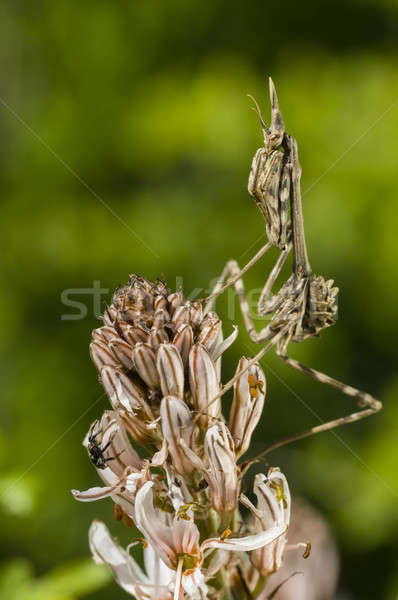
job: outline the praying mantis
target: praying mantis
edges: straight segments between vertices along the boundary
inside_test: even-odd
[[[252,162],[248,185],[248,190],[265,218],[268,241],[241,270],[236,260],[228,260],[212,293],[205,300],[205,313],[211,310],[217,297],[230,287],[235,286],[245,327],[252,341],[258,344],[268,344],[250,361],[251,365],[274,346],[280,359],[293,369],[320,382],[331,386],[356,399],[360,409],[352,414],[332,420],[275,442],[262,452],[262,456],[274,449],[291,442],[359,420],[377,412],[382,408],[382,403],[371,395],[315,369],[304,365],[287,354],[290,342],[300,342],[311,337],[318,337],[321,330],[334,324],[337,311],[338,288],[333,286],[333,281],[312,274],[307,251],[304,228],[300,182],[301,173],[296,140],[286,132],[274,84],[270,77],[269,86],[271,109],[270,127],[266,125],[256,101],[254,109],[260,120],[264,137],[264,146],[257,150]],[[272,246],[280,249],[280,254],[266,281],[257,305],[257,312],[260,317],[270,316],[268,324],[257,332],[249,308],[242,277]],[[292,253],[292,274],[276,294],[272,294],[272,289],[290,253]],[[242,373],[238,373],[221,391],[218,397],[228,390]]]

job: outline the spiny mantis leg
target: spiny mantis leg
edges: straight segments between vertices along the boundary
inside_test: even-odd
[[[304,365],[295,359],[291,358],[284,354],[278,353],[279,358],[291,367],[301,373],[307,375],[320,382],[334,387],[347,395],[358,399],[359,406],[364,407],[369,407],[375,412],[379,411],[382,407],[382,403],[371,395],[331,377],[324,373]]]
[[[242,463],[244,474],[251,465],[265,457],[267,454],[276,449],[291,443],[322,432],[329,431],[343,425],[355,422],[374,414],[382,408],[381,402],[377,401],[381,405],[377,407],[365,409],[351,414],[347,416],[338,418],[329,422],[310,428],[301,432],[281,439],[274,442],[254,458]]]
[[[347,395],[358,399],[360,407],[364,409],[347,416],[336,419],[292,436],[275,443],[264,451],[263,455],[271,450],[296,440],[324,431],[330,430],[341,425],[357,421],[379,411],[382,407],[382,403],[370,395],[310,367],[304,365],[280,351],[276,351],[280,359],[292,368],[303,374],[308,375],[318,381],[336,388]],[[296,140],[289,136],[288,144],[290,149],[292,161],[292,179],[291,212],[293,235],[293,270],[297,277],[308,277],[311,271],[306,248],[303,220],[300,186],[301,168],[298,160]]]
[[[369,394],[341,382],[321,372],[300,363],[296,360],[284,355],[278,353],[279,357],[290,366],[303,374],[309,375],[316,380],[336,388],[348,395],[359,399],[359,404],[364,407],[369,407],[346,416],[341,417],[281,439],[274,442],[254,458],[244,463],[243,469],[245,473],[250,465],[265,457],[271,451],[291,443],[322,432],[329,431],[340,426],[355,422],[374,414],[382,409],[382,403]]]
[[[258,353],[247,362],[246,366],[234,375],[221,389],[218,394],[209,401],[206,406],[206,410],[199,410],[195,422],[200,418],[200,415],[206,415],[208,408],[228,391],[232,388],[234,384],[238,379],[264,356],[272,347],[278,343],[278,340],[286,334],[288,326],[286,326],[277,331],[270,330],[268,338],[270,340],[267,345],[262,348]]]
[[[314,369],[301,364],[296,360],[278,352],[279,357],[292,368],[321,382],[333,386],[349,396],[358,398],[362,405],[368,408],[317,426],[275,442],[255,459],[260,458],[272,450],[279,447],[315,434],[335,428],[345,424],[355,422],[379,411],[382,407],[382,403],[370,395]],[[241,271],[238,264],[235,260],[231,260],[225,266],[222,276],[217,284],[220,290],[226,275],[230,273],[234,282],[228,285],[234,285],[237,292],[246,329],[251,339],[256,343],[260,343],[271,340],[250,362],[250,366],[259,360],[277,341],[285,332],[284,328],[277,333],[266,326],[259,333],[255,329],[246,296],[243,282],[240,276]],[[281,253],[271,272],[260,297],[265,300],[270,293],[272,287],[282,268],[291,248],[291,244]],[[209,402],[209,406],[232,387],[234,383],[244,372],[239,372],[222,389],[218,395]]]
[[[229,266],[230,261],[226,264],[219,279],[210,296],[204,298],[207,302],[204,312],[206,313],[210,311],[214,304],[214,299],[221,294],[232,285],[246,273],[272,246],[271,242],[268,241],[256,254],[241,270],[238,267],[238,273],[230,273],[233,275],[232,279],[228,281],[223,285],[225,279],[230,271]]]
[[[305,237],[302,204],[300,184],[301,174],[301,167],[298,158],[297,141],[291,136],[287,136],[287,143],[290,151],[292,175],[291,198],[291,216],[293,235],[293,271],[299,278],[311,275],[311,268],[309,263]]]
[[[261,349],[253,358],[249,360],[245,368],[237,373],[220,391],[215,397],[211,399],[207,405],[206,410],[210,406],[229,390],[241,375],[257,362],[277,343],[279,339],[285,335],[289,326],[284,327],[279,330],[273,330],[268,326],[264,327],[260,332],[256,331],[250,312],[241,275],[244,272],[254,264],[254,258],[259,258],[259,253],[241,270],[236,260],[231,260],[227,262],[211,296],[210,305],[211,306],[215,297],[223,290],[234,284],[238,296],[245,327],[251,339],[256,343],[269,342],[266,346]],[[277,278],[292,247],[290,241],[281,253],[271,271],[259,299],[266,299],[270,292],[274,283]],[[232,280],[224,287],[223,283],[229,272],[232,276]],[[196,419],[202,414],[206,414],[206,411],[200,411]],[[263,251],[268,245],[267,243],[259,252]]]
[[[273,333],[267,326],[257,332],[254,325],[246,295],[243,281],[241,276],[255,263],[254,259],[258,260],[260,258],[259,254],[269,245],[267,243],[244,268],[240,269],[239,264],[233,259],[227,262],[211,296],[209,296],[210,302],[206,305],[205,312],[211,309],[215,298],[226,289],[234,285],[239,301],[245,327],[251,339],[256,343],[261,343],[266,341],[272,337]],[[274,284],[291,250],[291,243],[289,242],[284,250],[280,254],[275,264],[270,273],[260,296],[259,303],[264,302],[269,295]],[[232,277],[224,286],[223,283],[229,273]]]
[[[292,247],[292,243],[290,241],[286,247],[281,253],[269,275],[265,285],[260,295],[258,303],[258,307],[262,307],[271,294],[272,288],[279,275],[288,256]]]

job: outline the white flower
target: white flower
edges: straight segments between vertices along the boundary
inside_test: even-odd
[[[93,423],[83,443],[87,449],[90,443],[90,436],[98,446],[105,460],[105,466],[101,468],[96,467],[97,472],[106,485],[102,487],[97,486],[84,491],[72,490],[73,495],[78,501],[89,502],[109,497],[113,499],[130,518],[134,519],[134,501],[138,487],[150,479],[149,462],[142,460],[131,446],[120,418],[112,411],[106,411],[100,421]]]
[[[286,532],[286,524],[279,524],[247,536],[238,538],[219,537],[215,538],[209,538],[200,543],[199,531],[192,518],[192,509],[188,509],[184,514],[184,518],[179,518],[178,512],[171,516],[154,508],[153,482],[147,482],[141,487],[136,496],[135,507],[136,522],[137,526],[168,568],[176,571],[176,577],[174,585],[174,599],[177,600],[182,588],[188,593],[190,598],[207,598],[207,591],[206,578],[201,569],[206,551],[210,549],[218,549],[224,551],[253,551],[272,543]],[[195,589],[197,596],[192,595]]]
[[[255,522],[254,529],[258,532],[269,531],[276,528],[282,528],[282,534],[271,543],[254,550],[251,554],[251,559],[253,564],[263,576],[267,576],[278,570],[282,562],[282,558],[286,543],[286,534],[290,520],[291,499],[288,484],[284,475],[277,469],[271,469],[266,477],[263,473],[255,476],[254,491],[257,498],[257,508],[242,494],[241,499],[242,503],[248,507],[254,516]]]
[[[167,515],[159,510],[155,509],[153,502],[153,482],[147,482],[140,489],[136,497],[135,508],[136,522],[137,526],[144,534],[149,543],[155,548],[163,562],[171,569],[177,569],[180,558],[185,556],[190,558],[189,564],[190,568],[201,561],[199,542],[199,531],[192,518],[185,519],[179,518],[176,513],[170,524],[166,522]]]
[[[144,549],[144,560],[146,575],[132,557],[113,539],[105,525],[101,522],[95,520],[90,527],[89,536],[90,549],[96,562],[107,564],[111,569],[117,582],[125,591],[134,596],[139,600],[171,600],[173,596],[171,589],[176,573],[167,567],[148,544]]]

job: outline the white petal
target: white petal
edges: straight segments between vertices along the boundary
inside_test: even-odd
[[[216,575],[218,571],[219,571],[226,565],[230,558],[229,552],[225,550],[219,550],[212,553],[212,556],[208,565],[206,572],[207,579],[209,579]]]
[[[175,576],[175,571],[168,568],[165,564],[159,557],[149,542],[147,546],[144,550],[144,565],[150,581],[155,585],[159,585],[168,586]]]
[[[199,568],[197,568],[193,571],[191,571],[188,575],[183,574],[182,579],[182,583],[184,590],[189,596],[190,600],[204,600],[207,598],[208,588],[205,582],[205,579],[203,574]]]
[[[129,570],[128,564],[128,560],[131,560],[131,568],[134,562],[120,546],[116,543],[103,523],[95,520],[90,527],[89,538],[90,548],[94,558],[97,563],[105,563],[110,567],[118,584],[127,592],[132,595],[136,595],[136,588],[135,583],[147,583],[149,581],[135,562],[133,570]],[[135,582],[132,576],[133,572],[137,579]]]
[[[118,481],[117,485],[113,486],[104,487],[96,486],[98,487],[93,487],[85,491],[71,490],[71,492],[75,499],[82,502],[89,502],[101,499],[108,497],[117,492],[118,488],[122,485],[120,481]]]
[[[199,470],[204,472],[205,470],[205,466],[203,462],[196,452],[195,452],[188,446],[183,438],[180,438],[179,443],[185,454],[195,468]]]
[[[222,540],[218,538],[210,539],[206,540],[202,545],[202,549],[209,548],[218,548],[233,551],[251,551],[262,547],[276,540],[277,538],[285,533],[287,529],[285,525],[280,525],[259,533],[239,538],[235,538]]]
[[[127,491],[133,494],[135,493],[137,486],[141,479],[145,477],[147,473],[147,469],[143,469],[141,472],[137,473],[132,473],[128,474],[125,480],[125,487]]]
[[[151,460],[151,465],[153,466],[157,466],[157,467],[161,466],[166,462],[168,454],[168,446],[167,441],[164,437],[160,450],[154,454]]]
[[[291,498],[288,483],[285,476],[281,473],[279,469],[274,468],[268,472],[267,477],[263,474],[256,474],[253,490],[257,497],[257,508],[262,514],[261,521],[265,529],[272,525],[279,524],[289,525],[290,519]],[[281,490],[283,497],[278,500],[277,492],[270,484],[275,483]]]
[[[291,496],[289,486],[286,477],[279,469],[275,468],[270,472],[268,472],[268,480],[277,483],[281,487],[284,497],[285,503],[281,502],[284,515],[284,521],[286,525],[289,525],[290,520],[291,504]]]
[[[165,563],[170,567],[175,567],[177,560],[173,547],[173,539],[171,527],[166,526],[159,517],[153,505],[153,482],[149,481],[143,485],[137,493],[135,505],[135,515],[137,527],[139,528]]]
[[[215,347],[211,354],[212,358],[216,361],[232,344],[236,340],[239,331],[238,327],[234,325],[233,327],[233,331],[228,337]]]
[[[180,478],[176,477],[175,467],[167,463],[163,466],[166,472],[167,478],[168,495],[170,499],[173,506],[175,512],[178,512],[182,505],[187,504],[193,502],[193,498],[185,481],[184,478]],[[178,478],[178,485],[175,483]]]

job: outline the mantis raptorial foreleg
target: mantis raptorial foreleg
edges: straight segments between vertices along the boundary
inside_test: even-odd
[[[268,245],[267,243],[244,268],[240,269],[239,265],[236,260],[232,259],[227,262],[217,283],[211,294],[207,299],[208,301],[205,307],[205,312],[211,310],[214,304],[216,297],[233,285],[235,288],[239,301],[245,327],[252,341],[259,344],[268,340],[276,333],[267,326],[257,332],[255,328],[245,290],[242,276],[265,253],[264,250]],[[291,250],[291,243],[288,243],[286,247],[280,254],[275,264],[270,273],[262,291],[258,302],[258,306],[262,305],[269,296],[273,286]],[[229,275],[231,277],[225,285],[224,282]]]
[[[232,260],[227,262],[217,282],[210,295],[204,299],[206,301],[205,312],[212,310],[215,298],[223,293],[227,289],[230,287],[248,271],[272,246],[271,242],[267,242],[242,269],[238,268],[238,272],[234,272],[230,280],[227,280],[225,284],[224,283],[229,273],[231,273],[229,265],[230,262],[237,262]]]

